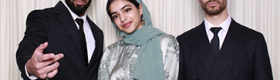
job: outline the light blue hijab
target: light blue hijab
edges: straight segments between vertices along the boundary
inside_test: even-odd
[[[142,4],[144,20],[146,24],[145,25],[144,24],[142,28],[138,29],[132,33],[128,34],[128,33],[122,31],[118,31],[118,30],[117,26],[113,23],[113,24],[119,35],[124,37],[124,42],[128,44],[140,46],[141,48],[139,49],[138,56],[136,64],[136,66],[134,74],[134,80],[165,80],[163,60],[163,55],[161,49],[159,35],[165,34],[165,33],[158,29],[153,27],[150,13],[145,5],[142,0],[135,0],[139,3]]]

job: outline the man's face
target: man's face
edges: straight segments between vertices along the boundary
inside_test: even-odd
[[[224,10],[225,10],[225,9],[227,5],[227,0],[199,0],[200,3],[202,8],[206,13],[206,14],[211,15],[216,15],[220,13]]]
[[[66,3],[71,10],[79,16],[85,15],[84,14],[85,12],[89,6],[92,0],[65,0]]]

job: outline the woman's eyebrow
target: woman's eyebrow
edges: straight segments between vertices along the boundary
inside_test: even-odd
[[[125,5],[119,10],[122,10],[127,7],[132,5]],[[118,12],[113,12],[110,14],[114,14]]]

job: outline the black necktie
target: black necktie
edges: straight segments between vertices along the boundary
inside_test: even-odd
[[[86,60],[86,64],[88,64],[87,50],[86,39],[85,41],[85,36],[83,28],[83,21],[84,23],[83,19],[76,18],[78,19],[74,20],[77,22],[79,26],[79,30],[80,38],[81,42],[82,54],[84,54]]]
[[[212,40],[211,39],[211,44],[215,58],[217,59],[219,51],[219,40],[218,33],[221,29],[221,27],[212,27],[210,30],[213,32],[214,36]]]

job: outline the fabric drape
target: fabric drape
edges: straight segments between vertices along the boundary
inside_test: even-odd
[[[164,80],[164,74],[162,52],[160,48],[160,41],[158,37],[160,35],[165,34],[165,33],[158,29],[153,27],[153,26],[150,13],[145,5],[142,0],[135,0],[139,3],[142,4],[143,14],[144,20],[146,24],[144,24],[142,28],[138,29],[135,31],[131,33],[128,33],[118,30],[116,25],[113,23],[115,28],[119,35],[124,37],[124,42],[129,44],[136,45],[141,47],[139,50],[134,77],[135,79],[140,80]]]

